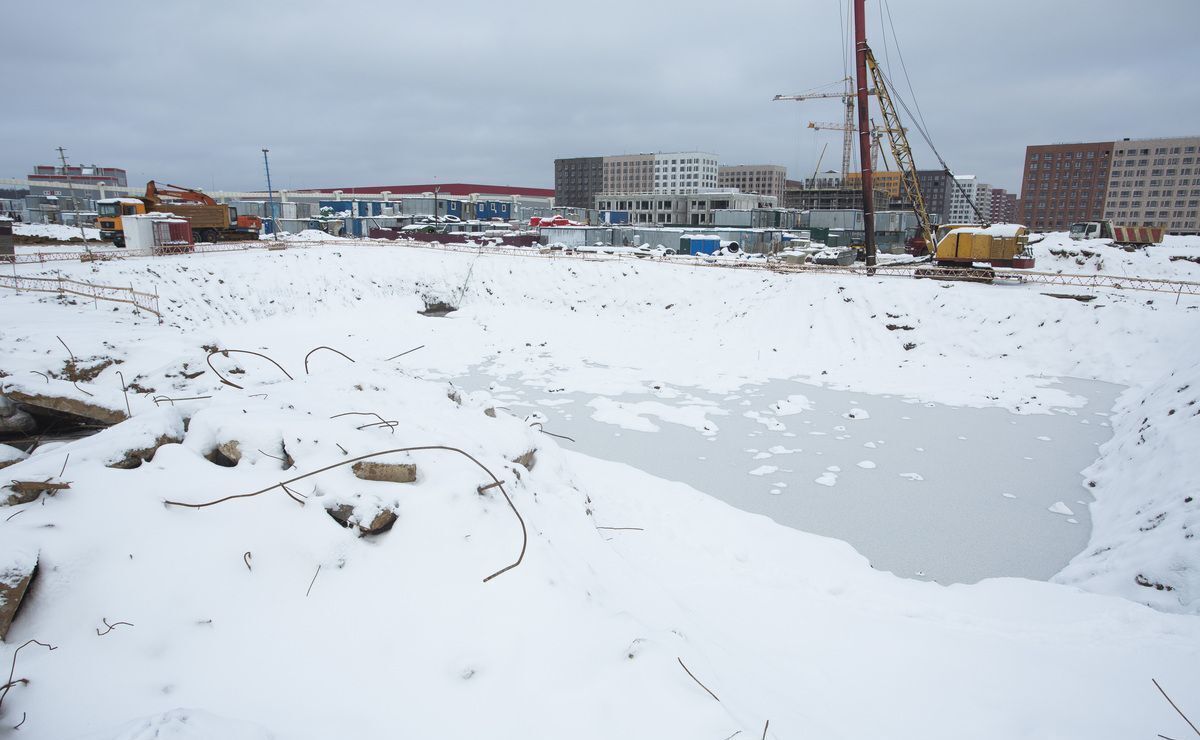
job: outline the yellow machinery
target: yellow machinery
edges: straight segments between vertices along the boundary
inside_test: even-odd
[[[969,266],[979,263],[987,263],[993,266],[1027,269],[1033,267],[1034,260],[1028,251],[1028,231],[1024,226],[1013,224],[998,224],[989,226],[943,225],[937,229],[937,243],[934,260],[938,266]]]
[[[885,78],[871,51],[868,47],[865,55],[884,120],[883,128],[887,133],[900,176],[904,194],[911,202],[918,221],[916,241],[926,249],[935,244],[932,255],[935,266],[979,269],[981,277],[991,269],[985,265],[1026,269],[1034,267],[1034,258],[1028,248],[1028,230],[1023,226],[1012,224],[982,225],[943,225],[934,231],[921,191],[911,149],[890,94]],[[916,272],[918,277],[934,276],[938,271],[927,269]]]

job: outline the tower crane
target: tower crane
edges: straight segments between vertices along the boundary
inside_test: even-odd
[[[808,128],[816,130],[827,130],[844,131],[847,138],[852,141],[853,133],[857,130],[857,126],[825,122],[808,122]],[[882,149],[882,138],[884,134],[891,133],[888,129],[874,124],[871,129],[871,135],[874,141],[874,145],[872,149],[872,165],[874,169],[878,162],[878,156]],[[843,169],[843,181],[845,181],[847,172]]]
[[[851,157],[853,146],[854,118],[855,114],[855,94],[853,90],[853,79],[849,76],[837,81],[845,84],[845,91],[837,93],[813,93],[794,95],[776,95],[772,101],[801,101],[817,99],[840,98],[846,107],[844,129],[838,129],[845,131],[843,145],[842,172],[843,180],[849,174],[851,165]],[[814,128],[810,123],[810,128]]]

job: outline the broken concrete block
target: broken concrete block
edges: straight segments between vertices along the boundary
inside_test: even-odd
[[[427,298],[425,300],[425,309],[418,312],[422,315],[432,317],[443,317],[457,310],[457,307],[442,301],[438,301]]]
[[[35,410],[69,415],[105,425],[113,425],[125,420],[128,416],[122,410],[106,408],[89,402],[67,397],[30,393],[10,388],[4,392],[11,400]]]
[[[355,476],[362,480],[407,483],[415,482],[417,473],[416,464],[400,463],[385,463],[370,461],[359,461],[352,466],[352,470]]]
[[[515,463],[519,464],[531,471],[536,463],[536,449],[531,449],[511,461]]]
[[[489,407],[484,410],[484,414],[489,417],[496,418],[496,411],[494,407]]]
[[[165,434],[160,436],[148,447],[126,451],[122,459],[106,465],[110,468],[123,469],[133,469],[138,467],[144,462],[150,462],[160,446],[181,443],[183,439]]]
[[[369,522],[355,521],[355,508],[348,504],[338,504],[326,510],[328,514],[346,528],[356,527],[365,535],[375,535],[390,530],[398,518],[395,512],[389,509],[381,510],[373,516]]]
[[[9,629],[37,572],[37,558],[36,554],[31,557],[18,557],[0,569],[0,641],[5,640]]]
[[[219,445],[204,456],[207,459],[215,464],[225,467],[235,467],[241,459],[242,455],[239,444],[237,440],[229,440],[219,444]]]

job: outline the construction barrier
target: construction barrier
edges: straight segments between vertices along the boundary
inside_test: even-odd
[[[74,295],[92,299],[132,305],[136,308],[152,314],[161,319],[158,295],[135,290],[131,287],[108,286],[59,277],[53,278],[44,278],[13,275],[0,275],[0,287],[8,288],[19,292],[24,291]]]

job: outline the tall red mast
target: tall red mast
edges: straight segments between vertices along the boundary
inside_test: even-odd
[[[856,75],[858,124],[865,240],[866,264],[873,267],[876,263],[876,250],[874,220],[873,183],[871,164],[871,150],[872,146],[868,105],[868,92],[869,86],[866,57],[867,52],[865,6],[865,0],[855,0]]]

